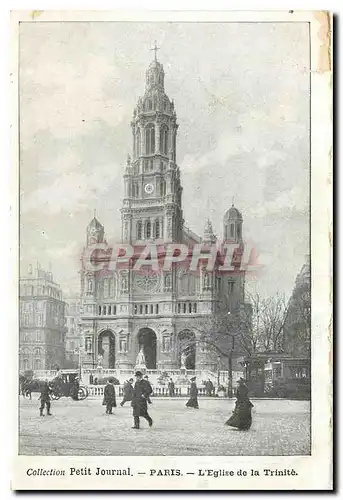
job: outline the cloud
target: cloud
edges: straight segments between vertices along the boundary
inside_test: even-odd
[[[289,211],[304,213],[305,214],[309,212],[309,202],[308,195],[300,188],[296,186],[290,190],[283,192],[274,199],[270,201],[265,202],[259,206],[249,208],[249,217],[267,217],[272,214],[285,215],[289,214]]]
[[[114,165],[102,165],[100,166],[95,166],[92,174],[88,175],[81,172],[64,172],[49,185],[45,185],[28,194],[22,193],[22,204],[21,202],[22,213],[27,213],[33,210],[39,210],[52,215],[55,215],[61,212],[72,212],[87,208],[93,202],[97,202],[100,196],[107,191],[117,176],[120,169]]]

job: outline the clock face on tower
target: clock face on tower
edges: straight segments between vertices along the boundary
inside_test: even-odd
[[[146,192],[148,194],[152,194],[154,190],[154,188],[153,184],[149,183],[144,186],[145,193]]]

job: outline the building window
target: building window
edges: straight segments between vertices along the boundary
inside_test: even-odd
[[[230,224],[230,237],[234,237],[234,224]]]
[[[43,324],[43,318],[42,314],[38,314],[37,317],[37,324],[38,326],[42,326]]]
[[[42,365],[41,362],[41,360],[39,359],[35,359],[34,362],[34,370],[40,370]]]
[[[23,366],[24,370],[28,370],[29,368],[29,361],[26,357],[23,361]]]
[[[143,305],[140,305],[140,314],[143,314]]]
[[[93,281],[92,279],[88,279],[88,292],[92,292],[93,290]]]
[[[160,131],[160,152],[165,155],[167,155],[168,151],[168,128],[166,127],[162,127]]]
[[[136,156],[140,156],[140,128],[138,128],[136,132],[136,139],[135,143],[136,151]]]
[[[113,315],[116,315],[116,305],[114,305],[113,308]]]
[[[178,312],[180,315],[181,311],[181,305],[182,304],[178,303]]]
[[[148,305],[145,305],[145,314],[148,314]]]
[[[150,314],[153,314],[153,306],[151,303],[150,308]]]
[[[185,315],[187,311],[186,304],[185,302],[183,305],[183,312]]]
[[[137,240],[142,240],[142,223],[143,222],[139,221],[137,223]]]
[[[107,309],[106,306],[103,306],[103,315],[107,315],[106,314]]]
[[[146,225],[146,238],[149,239],[151,238],[151,224],[149,220]]]
[[[159,314],[159,306],[157,303],[155,307],[156,314]]]
[[[28,332],[24,332],[23,337],[23,341],[25,342],[29,342],[30,340],[30,334]]]
[[[241,225],[238,225],[237,228],[237,238],[240,238],[241,236]]]
[[[146,127],[145,132],[145,138],[146,154],[154,154],[155,152],[155,129],[154,125],[151,124]]]
[[[189,308],[187,309],[189,309],[189,313],[192,313],[192,304],[190,303],[188,304]]]
[[[108,298],[109,294],[108,291],[109,293],[108,279],[104,279],[104,297],[107,298]]]
[[[137,314],[138,310],[137,309],[137,305],[134,305],[134,314]]]
[[[166,193],[166,183],[163,179],[161,182],[160,188],[161,192],[161,196],[164,197]]]
[[[155,238],[158,239],[160,238],[160,222],[157,220],[155,223]]]
[[[101,313],[101,306],[99,306],[98,309],[98,314],[100,317]]]
[[[112,310],[111,306],[108,306],[108,315],[112,315]]]
[[[36,333],[36,342],[40,342],[41,340],[41,333],[42,332],[38,331]]]
[[[197,303],[194,303],[193,306],[193,313],[197,313]]]

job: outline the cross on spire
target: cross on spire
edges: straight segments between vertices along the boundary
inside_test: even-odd
[[[94,218],[96,218],[96,209],[94,209]]]
[[[153,46],[150,50],[155,52],[155,61],[157,61],[157,51],[161,48],[157,47],[157,42],[155,39],[155,43],[154,48]]]

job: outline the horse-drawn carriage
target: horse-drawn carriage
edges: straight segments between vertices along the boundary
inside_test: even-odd
[[[78,370],[60,370],[59,374],[52,380],[48,382],[51,389],[50,397],[54,400],[58,400],[62,397],[71,397],[75,400],[83,400],[87,398],[89,394],[89,392],[86,386],[80,384],[78,380]],[[31,392],[40,392],[43,380],[33,378],[29,379],[22,376],[19,378],[21,390],[21,394],[25,397],[31,397]]]
[[[59,376],[54,379],[51,384],[52,389],[51,398],[55,400],[59,399],[62,397],[71,397],[76,400],[83,400],[87,398],[89,394],[87,387],[79,384],[78,380],[78,370],[68,370],[62,371],[61,369]]]

